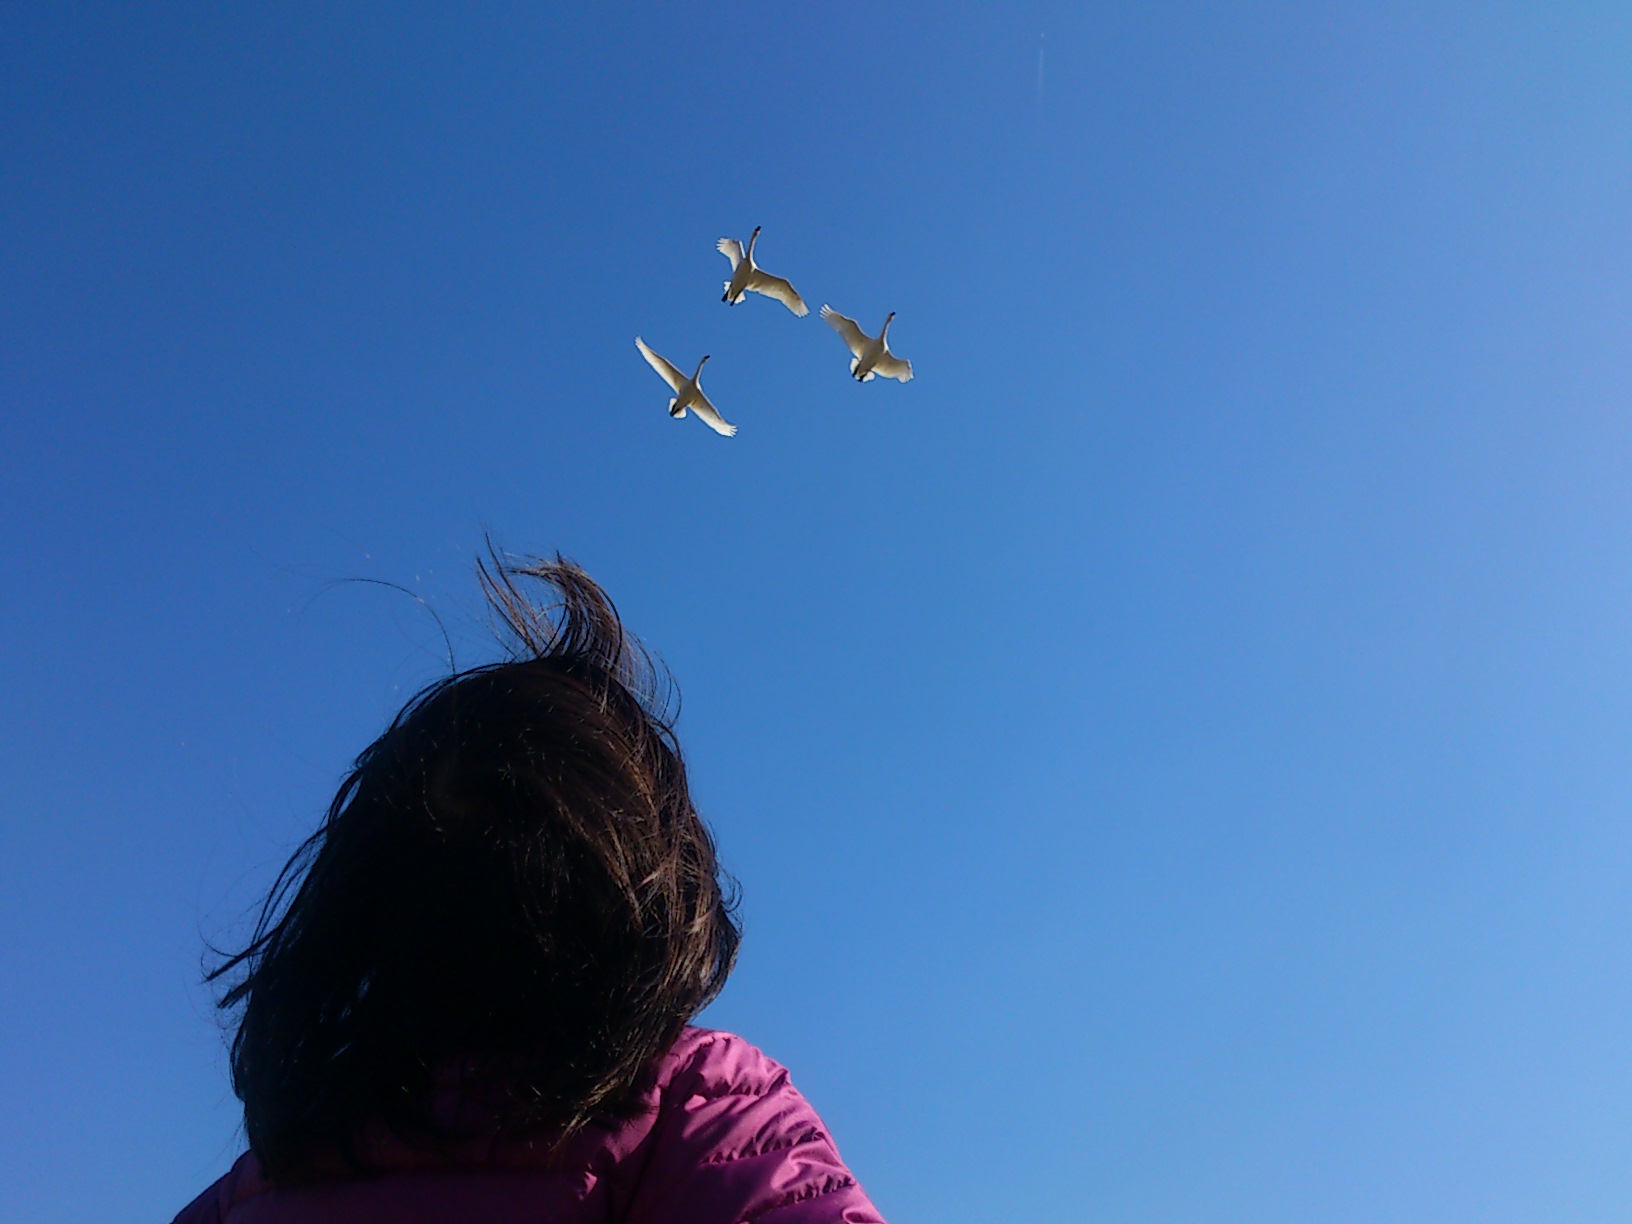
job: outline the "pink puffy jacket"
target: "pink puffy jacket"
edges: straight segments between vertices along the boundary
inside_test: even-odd
[[[652,1109],[615,1129],[592,1129],[573,1140],[564,1159],[545,1166],[540,1150],[526,1143],[497,1144],[476,1138],[451,1150],[414,1148],[383,1134],[366,1138],[368,1163],[381,1171],[277,1188],[266,1183],[250,1153],[176,1217],[175,1224],[587,1224],[880,1224],[882,1219],[843,1163],[815,1111],[792,1085],[785,1069],[743,1040],[727,1033],[688,1027],[662,1062],[650,1098]]]

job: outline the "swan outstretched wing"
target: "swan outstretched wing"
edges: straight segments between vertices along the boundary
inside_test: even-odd
[[[737,427],[725,421],[707,398],[699,392],[697,398],[690,406],[696,416],[719,434],[729,437],[736,435]]]
[[[744,251],[740,242],[733,238],[721,238],[717,243],[717,249],[728,258],[734,272],[744,257]]]
[[[828,323],[843,339],[852,353],[859,359],[864,353],[872,341],[862,332],[855,320],[833,310],[830,306],[824,305],[820,311],[820,317]]]
[[[789,308],[796,316],[803,317],[808,314],[808,308],[802,298],[787,280],[756,269],[748,280],[747,289],[760,293],[779,301]]]
[[[679,370],[645,344],[638,335],[635,339],[635,344],[649,365],[678,393],[689,380]]]
[[[910,362],[891,353],[886,353],[871,367],[879,376],[895,379],[904,383],[912,379],[913,373]]]

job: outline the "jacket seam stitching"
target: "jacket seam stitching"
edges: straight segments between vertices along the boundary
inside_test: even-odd
[[[821,1185],[790,1193],[778,1200],[743,1218],[743,1224],[749,1224],[785,1207],[817,1199],[857,1185],[856,1179],[850,1175],[839,1175]]]
[[[702,1162],[707,1165],[728,1163],[737,1160],[784,1151],[808,1144],[821,1142],[825,1137],[820,1131],[810,1130],[785,1141],[768,1144],[755,1148],[750,1145],[739,1151],[715,1153]]]

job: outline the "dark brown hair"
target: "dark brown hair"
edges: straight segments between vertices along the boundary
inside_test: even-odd
[[[240,1012],[231,1051],[232,1077],[252,1149],[273,1179],[296,1179],[312,1161],[332,1154],[351,1161],[358,1128],[377,1118],[401,1133],[433,1136],[432,1085],[451,1063],[467,1068],[465,1084],[499,1103],[500,1126],[564,1139],[593,1121],[625,1117],[638,1107],[642,1073],[722,986],[734,962],[740,934],[712,841],[692,802],[659,674],[597,583],[566,559],[509,566],[496,556],[477,570],[508,650],[504,662],[453,673],[414,696],[345,777],[320,827],[292,856],[271,888],[250,942],[207,974],[225,987],[219,1006]],[[521,590],[530,579],[554,596],[542,607]]]

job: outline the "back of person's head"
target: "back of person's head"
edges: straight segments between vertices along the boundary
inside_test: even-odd
[[[554,563],[478,565],[480,578],[506,638],[506,661],[452,674],[415,696],[345,778],[321,826],[283,868],[249,944],[210,973],[227,985],[220,1004],[239,1011],[231,1065],[252,1149],[272,1178],[296,1178],[319,1153],[349,1155],[359,1127],[378,1119],[399,1132],[435,1136],[434,1096],[452,1066],[496,1108],[500,1126],[563,1139],[593,1121],[627,1117],[638,1106],[644,1071],[724,984],[740,938],[709,834],[691,803],[683,764],[651,660],[623,628],[607,595],[581,569],[558,558]],[[550,597],[542,606],[523,592],[531,581]]]

